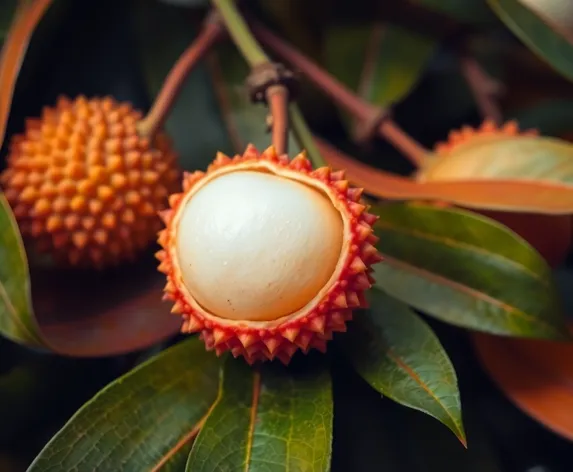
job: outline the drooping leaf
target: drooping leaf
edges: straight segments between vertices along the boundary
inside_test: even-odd
[[[349,332],[343,337],[349,355],[358,373],[377,391],[399,403],[431,415],[449,428],[465,446],[466,441],[462,421],[460,398],[455,371],[445,351],[436,336],[425,322],[403,303],[376,289],[369,296],[370,308],[364,313],[356,317]]]
[[[373,210],[381,217],[376,224],[376,232],[380,239],[379,248],[386,260],[375,267],[376,284],[388,294],[416,308],[445,322],[474,330],[509,336],[555,339],[569,339],[558,295],[549,267],[539,254],[520,237],[495,221],[464,210],[420,204],[388,204],[378,206]]]
[[[332,436],[333,409],[330,374],[324,365],[297,373],[282,367],[266,366],[259,372],[250,368],[242,361],[229,358],[225,364],[222,389],[214,408],[194,443],[187,465],[187,472],[212,472],[220,470],[239,470],[252,472],[265,471],[294,471],[301,472],[328,471],[330,467]]]
[[[45,343],[42,339],[34,315],[30,291],[30,277],[27,259],[18,227],[11,210],[4,196],[0,194],[0,329],[0,333],[15,342],[36,347],[45,347]]]
[[[183,470],[191,444],[217,396],[219,389],[219,361],[217,357],[205,351],[204,346],[198,338],[194,337],[168,349],[110,384],[80,409],[46,445],[30,466],[29,471],[66,470],[109,470],[120,471],[143,470]]]
[[[543,59],[557,71],[569,80],[573,80],[573,34],[554,22],[547,16],[540,16],[537,8],[531,9],[531,3],[523,0],[487,0],[488,4],[509,29],[528,47],[536,54]]]
[[[351,158],[316,136],[315,141],[326,161],[333,167],[346,170],[348,179],[354,184],[362,187],[371,195],[390,200],[432,200],[446,202],[469,208],[531,213],[556,214],[571,214],[573,210],[573,195],[570,185],[553,181],[513,180],[507,178],[490,180],[468,178],[452,181],[419,182],[385,172]]]
[[[388,107],[401,101],[414,87],[422,75],[438,44],[437,39],[417,33],[395,25],[378,23],[368,28],[361,26],[333,26],[326,31],[325,46],[325,67],[335,77],[365,100],[380,107]]]
[[[17,77],[32,34],[53,0],[31,0],[29,1],[19,1],[3,43],[0,58],[0,145],[3,141]]]

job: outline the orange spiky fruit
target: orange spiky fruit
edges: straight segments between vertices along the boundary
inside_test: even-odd
[[[342,172],[325,167],[314,170],[303,152],[291,160],[285,155],[276,155],[273,146],[261,153],[250,144],[243,154],[230,158],[220,153],[206,171],[184,175],[183,192],[170,196],[170,208],[161,214],[167,227],[159,233],[159,242],[163,249],[157,253],[159,268],[167,277],[164,298],[174,302],[172,311],[183,316],[182,332],[199,332],[207,348],[221,354],[229,350],[235,357],[242,356],[250,363],[278,358],[286,365],[297,350],[308,351],[314,348],[324,352],[334,332],[344,332],[353,309],[365,307],[364,291],[370,288],[373,282],[371,265],[381,260],[372,226],[377,219],[361,201],[362,189],[350,187]]]
[[[7,159],[7,167],[0,176],[5,195],[14,213],[24,240],[32,242],[38,252],[51,254],[58,263],[70,266],[103,268],[132,258],[154,241],[162,224],[156,212],[166,208],[168,195],[180,188],[180,173],[177,168],[176,156],[166,135],[159,133],[152,139],[138,135],[136,126],[142,115],[128,103],[119,103],[109,97],[88,99],[80,95],[73,101],[63,97],[58,98],[57,106],[44,108],[41,118],[27,120],[24,133],[13,137]]]
[[[468,161],[458,151],[484,142],[516,136],[538,136],[538,131],[534,129],[520,130],[518,124],[514,121],[510,121],[499,127],[490,120],[485,120],[483,124],[477,129],[466,126],[459,130],[451,131],[447,141],[436,144],[435,149],[438,158],[426,168],[421,170],[416,177],[418,181],[425,181],[452,180],[475,177],[479,173],[481,164],[478,160]],[[500,222],[521,236],[539,252],[553,268],[565,260],[569,251],[573,229],[570,215],[548,215],[536,213],[521,213],[487,210],[471,210]],[[454,162],[447,159],[455,152],[458,157]]]

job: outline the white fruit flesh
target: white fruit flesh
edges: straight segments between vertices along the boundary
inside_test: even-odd
[[[341,216],[328,198],[318,191],[301,183],[272,174],[252,171],[238,171],[220,176],[209,182],[187,201],[181,211],[176,235],[177,255],[183,282],[196,301],[212,314],[222,318],[237,320],[268,321],[288,315],[304,307],[324,286],[333,274],[341,253],[343,234],[343,224]]]

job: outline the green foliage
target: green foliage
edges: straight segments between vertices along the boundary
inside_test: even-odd
[[[543,18],[517,0],[486,0],[499,17],[515,35],[525,43],[529,48],[553,67],[558,72],[573,81],[573,44],[570,37],[566,37],[555,23],[552,24],[551,19]]]
[[[464,445],[466,441],[462,423],[460,399],[455,371],[446,353],[435,335],[427,324],[404,304],[378,290],[373,290],[369,299],[370,309],[358,316],[346,338],[347,351],[358,373],[377,391],[399,403],[431,415],[449,427]]]
[[[219,360],[213,355],[206,352],[201,342],[195,337],[165,351],[110,384],[78,411],[45,447],[31,465],[29,471],[45,471],[55,466],[63,470],[109,470],[124,471],[152,469],[156,467],[162,470],[182,470],[197,430],[215,399],[219,388]]]
[[[0,196],[0,306],[0,332],[10,340],[37,347],[43,347],[44,345],[35,320],[31,301],[30,284],[27,259],[16,221],[8,204],[4,197]]]
[[[329,471],[332,439],[332,424],[333,406],[329,371],[324,366],[297,374],[282,368],[264,368],[259,372],[250,368],[242,361],[230,359],[225,363],[223,383],[213,410],[197,438],[188,460],[186,470],[203,472],[221,470],[270,471],[285,471],[292,470],[310,472]]]
[[[474,213],[452,208],[445,209],[421,204],[390,204],[376,207],[375,211],[380,217],[375,229],[380,239],[379,247],[385,258],[385,262],[375,267],[377,285],[387,293],[430,315],[454,325],[496,334],[554,339],[567,339],[561,307],[549,267],[536,251],[517,235],[498,223]]]
[[[83,357],[124,355],[152,345],[156,354],[106,386],[74,414],[43,447],[28,470],[204,471],[327,471],[336,468],[332,446],[344,449],[349,437],[341,427],[334,438],[335,413],[357,407],[355,397],[343,404],[333,393],[340,370],[334,356],[297,356],[288,368],[274,363],[251,367],[242,360],[210,354],[197,336],[162,351],[160,342],[178,331],[181,319],[169,315],[167,305],[160,301],[164,281],[149,253],[133,266],[104,274],[31,270],[13,215],[4,198],[0,196],[0,334],[13,342],[63,355]],[[436,334],[412,307],[450,325],[505,336],[567,340],[563,313],[550,268],[533,247],[499,223],[465,210],[402,203],[373,206],[380,219],[375,228],[385,260],[374,268],[377,287],[369,293],[370,309],[358,312],[339,339],[352,368],[378,393],[415,412],[394,413],[385,405],[384,415],[369,418],[385,438],[366,438],[390,456],[400,443],[416,450],[394,462],[385,456],[384,469],[399,470],[398,463],[413,470],[502,470],[483,434],[462,422],[462,400],[473,396],[458,389],[458,373]],[[255,3],[303,53],[318,60],[365,104],[398,110],[396,121],[430,148],[451,129],[476,120],[476,101],[484,100],[483,82],[477,86],[459,68],[460,52],[474,54],[446,34],[469,32],[477,38],[493,38],[494,47],[482,52],[478,64],[487,64],[497,78],[527,73],[506,63],[507,56],[520,57],[529,50],[498,40],[494,33],[503,29],[492,10],[522,42],[568,79],[573,79],[572,46],[560,27],[515,0],[421,0],[389,5],[383,17],[355,17],[359,23],[341,20],[342,2],[282,2],[243,2],[250,19],[258,15]],[[206,169],[217,153],[240,154],[250,142],[262,150],[271,144],[267,106],[251,103],[244,83],[250,67],[228,38],[222,38],[183,81],[164,124],[186,170]],[[143,0],[110,7],[109,18],[120,8],[125,8],[126,26],[142,70],[136,72],[150,101],[157,98],[172,67],[201,32],[207,2],[190,0]],[[468,178],[493,179],[510,178],[562,183],[568,193],[572,176],[570,144],[550,138],[508,137],[465,144],[424,172],[458,164]],[[308,81],[290,109],[289,155],[305,150],[316,168],[329,159],[319,152],[305,119],[310,115],[325,120],[312,129],[380,168],[379,155],[392,155],[375,140],[360,148],[336,126],[359,124],[354,116],[344,114],[344,124],[319,107],[324,94]],[[0,412],[14,425],[13,417],[32,418],[34,410],[21,412],[44,397],[45,385],[60,378],[25,364],[0,372]],[[535,127],[557,136],[570,131],[569,96],[514,110],[523,127]],[[7,117],[20,61],[13,62],[13,81],[0,69],[0,116]],[[454,28],[431,34],[427,22],[439,19]],[[479,453],[460,448],[448,429],[463,443],[477,439]],[[0,469],[11,467],[12,458],[0,451]],[[106,75],[114,75],[113,67],[103,68]],[[360,442],[369,434],[360,428]],[[344,385],[352,393],[358,386]],[[0,35],[8,29],[0,24]]]

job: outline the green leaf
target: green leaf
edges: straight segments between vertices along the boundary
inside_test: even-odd
[[[0,8],[0,47],[2,42],[6,36],[10,27],[13,17],[16,11],[18,0],[5,0],[2,4]]]
[[[375,389],[384,395],[401,404],[423,412],[439,420],[451,430],[465,446],[466,440],[462,420],[460,398],[455,371],[445,351],[436,336],[425,322],[403,303],[374,288],[369,297],[370,308],[363,314],[356,317],[349,332],[343,337],[348,353],[358,373]]]
[[[555,339],[569,339],[559,299],[550,269],[540,255],[520,237],[497,222],[469,211],[452,208],[441,208],[419,204],[389,204],[372,208],[380,217],[374,228],[380,238],[379,249],[386,260],[375,266],[376,285],[392,296],[447,323],[475,330],[503,335]]]
[[[541,135],[550,136],[559,136],[568,133],[572,130],[573,114],[573,101],[565,99],[549,99],[531,106],[517,109],[507,113],[508,117],[516,120],[522,129],[534,128],[538,130]]]
[[[532,51],[547,62],[557,71],[568,79],[573,81],[573,43],[572,36],[565,37],[561,28],[552,23],[548,17],[541,17],[533,10],[527,7],[521,2],[517,0],[487,0],[488,4],[509,29]]]
[[[412,0],[412,3],[417,4],[448,16],[463,23],[476,24],[486,24],[492,22],[492,15],[488,10],[483,0],[465,0],[461,2],[458,0]]]
[[[222,471],[220,470],[314,472],[330,470],[333,411],[330,374],[326,368],[309,368],[297,373],[283,367],[266,365],[260,372],[248,367],[243,361],[229,358],[224,367],[224,378],[219,398],[195,442],[187,464],[187,471],[193,472]]]
[[[15,342],[41,348],[46,346],[40,335],[35,319],[32,306],[30,288],[30,278],[27,259],[18,227],[8,203],[2,194],[0,197],[0,329],[0,334]]]
[[[69,470],[112,471],[155,470],[179,471],[183,469],[192,442],[205,417],[216,398],[219,387],[219,361],[217,357],[205,351],[204,344],[195,337],[178,344],[139,366],[107,386],[81,408],[47,444],[32,463],[28,471]]]
[[[336,26],[327,30],[325,41],[325,66],[330,73],[368,102],[381,107],[388,107],[404,99],[417,84],[436,50],[438,43],[436,39],[391,24],[376,24],[369,28],[361,26]]]

